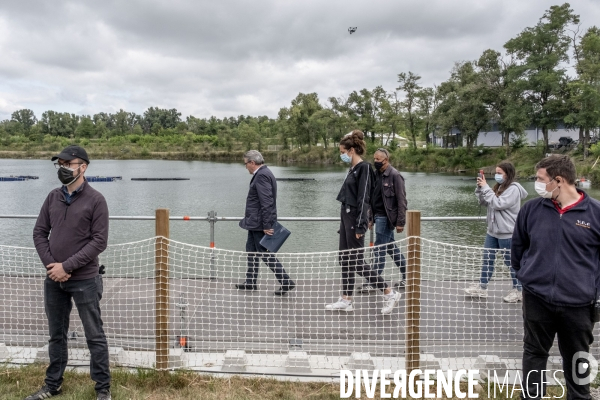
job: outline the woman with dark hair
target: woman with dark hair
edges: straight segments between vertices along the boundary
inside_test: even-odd
[[[343,137],[339,145],[341,159],[346,163],[350,163],[351,167],[336,199],[341,202],[341,217],[339,247],[339,260],[342,270],[342,294],[338,301],[326,306],[326,310],[353,311],[352,299],[355,283],[355,273],[362,275],[372,286],[382,291],[384,299],[384,305],[381,311],[382,314],[390,314],[401,298],[401,294],[391,289],[380,276],[364,262],[364,236],[368,228],[368,214],[372,181],[372,171],[370,165],[362,160],[361,156],[365,153],[366,145],[363,132],[358,129]]]
[[[480,298],[488,298],[487,288],[494,271],[494,265],[497,249],[504,249],[504,261],[506,266],[510,267],[513,289],[502,299],[506,302],[513,303],[522,301],[522,288],[511,265],[509,252],[505,250],[511,248],[511,241],[517,215],[520,209],[521,201],[529,195],[522,186],[515,181],[515,169],[512,163],[505,161],[497,164],[495,178],[496,184],[491,189],[483,176],[477,178],[477,187],[475,192],[480,204],[487,207],[487,234],[484,242],[483,263],[481,273],[480,282],[464,290],[469,296]]]

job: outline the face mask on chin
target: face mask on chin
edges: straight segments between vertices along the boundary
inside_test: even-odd
[[[535,181],[534,185],[535,189],[539,196],[550,199],[551,197],[552,199],[552,194],[558,187],[554,189],[551,191],[547,191],[546,189],[547,185],[551,182],[548,182],[547,184],[540,182]]]
[[[81,171],[77,176],[73,176],[73,172],[76,170],[64,167],[60,167],[57,172],[59,180],[65,185],[67,186],[71,184],[77,180],[81,174]],[[78,169],[82,167],[78,167],[77,169]]]

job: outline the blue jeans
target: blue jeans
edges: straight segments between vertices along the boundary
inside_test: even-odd
[[[496,249],[506,249],[510,250],[512,239],[499,239],[487,234],[483,245],[485,249],[492,249],[483,251],[483,263],[481,273],[480,284],[483,289],[487,289],[487,286],[494,272],[494,264],[496,256]],[[509,267],[513,285],[513,288],[521,291],[522,287],[519,281],[517,280],[515,271],[511,266],[511,259],[509,251],[504,251],[504,264]]]
[[[50,337],[48,350],[50,362],[46,372],[45,384],[54,391],[61,386],[63,381],[63,376],[68,360],[67,336],[69,327],[69,318],[72,307],[72,299],[75,303],[83,326],[88,348],[90,352],[90,371],[91,379],[96,382],[95,390],[109,390],[111,378],[109,367],[109,354],[107,342],[103,327],[99,302],[102,297],[103,287],[101,274],[94,278],[83,280],[70,280],[60,283],[46,278],[44,284],[44,293],[45,311],[48,320]]]
[[[275,275],[281,286],[286,287],[295,285],[287,273],[282,265],[273,253],[268,252],[260,243],[260,241],[265,234],[263,231],[255,231],[249,230],[246,245],[248,267],[246,275],[246,283],[252,285],[256,285],[259,270],[260,258],[264,261]]]
[[[375,216],[374,221],[375,219],[376,238],[375,243],[375,259],[373,268],[378,275],[382,274],[385,264],[385,259],[386,253],[391,256],[396,266],[398,266],[402,275],[402,279],[406,279],[406,261],[404,255],[401,254],[400,250],[394,242],[394,233],[395,227],[391,224],[390,224],[386,216]],[[388,246],[382,246],[386,244]]]

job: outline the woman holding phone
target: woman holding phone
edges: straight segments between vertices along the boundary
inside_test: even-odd
[[[368,211],[369,207],[373,172],[370,165],[361,158],[365,151],[366,145],[363,132],[359,130],[355,130],[343,137],[339,145],[341,160],[351,165],[337,198],[341,205],[341,217],[339,247],[339,260],[342,270],[342,294],[338,301],[325,307],[328,311],[354,311],[352,299],[355,283],[355,274],[357,273],[362,276],[374,287],[382,291],[384,303],[381,314],[390,314],[401,298],[401,294],[389,288],[385,282],[364,260],[364,236],[368,228]]]
[[[483,259],[480,282],[464,290],[469,296],[479,298],[488,298],[487,288],[494,271],[494,265],[497,249],[511,250],[511,240],[517,215],[520,209],[521,201],[527,197],[528,193],[519,183],[515,182],[515,167],[508,161],[503,161],[496,166],[495,177],[496,183],[493,188],[488,185],[484,175],[480,172],[477,179],[477,187],[475,192],[480,204],[487,207],[487,231],[484,243]],[[506,302],[511,303],[522,301],[522,289],[514,271],[510,266],[510,251],[504,251],[504,264],[509,267],[512,280],[512,290],[502,299]]]

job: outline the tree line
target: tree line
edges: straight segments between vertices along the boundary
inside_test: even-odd
[[[38,120],[31,109],[16,110],[8,120],[0,121],[0,138],[21,137],[40,142],[46,135],[71,138],[109,138],[114,136],[175,135],[195,135],[214,145],[230,148],[235,140],[248,148],[268,142],[280,144],[285,148],[310,148],[319,144],[327,148],[353,129],[362,129],[372,142],[401,135],[408,138],[412,148],[416,148],[418,140],[429,140],[429,134],[450,138],[452,134],[459,131],[469,149],[473,147],[480,133],[495,127],[500,131],[508,155],[511,142],[520,141],[527,127],[536,126],[542,131],[544,147],[548,149],[548,133],[559,125],[579,130],[580,140],[586,156],[591,132],[600,127],[600,28],[593,26],[582,33],[580,19],[568,3],[548,8],[535,26],[528,27],[505,43],[502,51],[486,49],[477,60],[455,62],[447,80],[430,88],[420,85],[421,76],[411,71],[399,73],[397,88],[386,90],[381,86],[352,92],[345,96],[320,99],[317,93],[299,93],[289,106],[280,108],[276,118],[247,116],[223,118],[199,118],[190,115],[184,120],[176,109],[148,108],[142,115],[121,110],[115,113],[102,112],[91,116],[52,111],[45,111]]]

